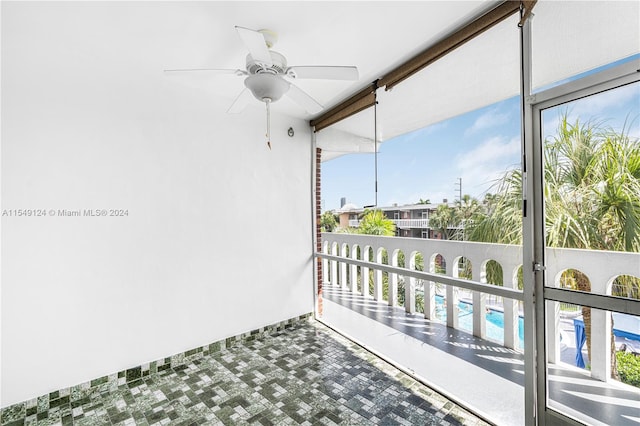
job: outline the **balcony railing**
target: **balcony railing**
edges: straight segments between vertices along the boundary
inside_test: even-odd
[[[425,229],[429,227],[429,219],[392,219],[395,225],[400,228],[420,228]]]
[[[429,228],[429,219],[391,219],[396,226],[400,228],[416,228],[425,229]],[[359,227],[360,221],[358,220],[349,220],[349,227]]]
[[[424,318],[437,320],[435,297],[438,289],[446,298],[446,322],[448,327],[459,328],[460,311],[458,305],[461,288],[468,290],[472,304],[472,331],[475,336],[486,338],[486,312],[487,296],[501,297],[504,315],[503,340],[505,347],[518,349],[519,301],[523,300],[523,293],[518,290],[518,271],[522,264],[522,247],[513,245],[392,237],[384,237],[355,234],[324,233],[322,237],[324,284],[337,286],[397,306],[399,282],[404,284],[404,310],[410,313],[416,313],[416,289],[424,296]],[[612,280],[619,275],[640,276],[640,253],[548,248],[545,257],[550,260],[546,271],[547,285],[560,287],[561,272],[571,269],[579,270],[589,278],[592,294],[609,294]],[[611,376],[610,350],[611,334],[611,313],[593,309],[592,314],[591,336],[592,342],[591,376],[601,380],[608,380]],[[548,301],[546,329],[548,354],[548,362],[560,363],[560,303]],[[501,267],[504,280],[502,287],[486,283],[488,261],[496,261]],[[458,266],[461,258],[465,259],[467,272],[471,280],[462,279]],[[419,252],[424,260],[424,271],[416,271],[416,257]],[[383,274],[387,275],[388,295],[383,299]],[[440,261],[444,274],[436,274],[436,258]],[[373,271],[373,294],[370,294],[369,271]],[[405,265],[399,268],[400,251],[404,255]],[[389,262],[383,264],[384,251]]]

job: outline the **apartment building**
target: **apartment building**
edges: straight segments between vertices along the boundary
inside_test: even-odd
[[[386,217],[392,220],[396,226],[396,236],[416,238],[435,239],[444,239],[441,233],[429,226],[429,218],[440,204],[447,204],[453,207],[453,203],[448,203],[448,199],[444,199],[442,203],[416,204],[399,205],[394,203],[390,206],[376,207],[384,213]],[[366,208],[360,208],[350,203],[344,203],[344,199],[342,199],[342,208],[333,211],[339,218],[339,227],[344,228],[351,227],[356,229],[359,225],[362,214],[365,212]]]

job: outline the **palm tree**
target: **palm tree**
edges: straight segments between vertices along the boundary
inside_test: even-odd
[[[469,239],[473,241],[481,241],[508,244],[522,244],[522,176],[520,169],[515,169],[507,172],[495,186],[496,193],[491,197],[490,202],[484,212],[479,214],[477,219],[468,231]]]
[[[481,206],[476,198],[472,198],[469,194],[464,194],[462,199],[456,202],[456,223],[457,221],[462,234],[460,239],[464,240],[468,240],[468,229],[472,228],[473,224],[479,217]]]
[[[482,203],[482,209],[489,214],[495,210],[494,205],[495,205],[496,195],[491,193],[486,193],[484,196]]]
[[[433,213],[429,216],[429,226],[443,235],[443,238],[449,240],[455,235],[455,228],[458,224],[457,214],[455,209],[450,207],[446,204],[440,204]]]
[[[321,232],[331,232],[336,228],[338,223],[336,219],[336,216],[330,211],[326,211],[322,214],[321,219]]]
[[[386,236],[391,236],[395,235],[395,225],[391,219],[387,218],[381,210],[366,210],[359,225],[358,232],[364,234]]]
[[[545,141],[544,160],[544,182],[546,241],[548,246],[599,250],[640,251],[640,142],[624,133],[605,128],[602,123],[592,122],[582,123],[578,120],[573,124],[569,123],[566,114],[561,117],[556,135]],[[491,199],[491,209],[474,225],[470,235],[470,240],[515,244],[522,244],[522,221],[521,216],[522,182],[520,170],[508,171],[496,188],[496,194]],[[638,285],[638,280],[629,277],[616,280],[614,287],[621,293],[633,294]],[[590,284],[585,275],[573,270],[571,280],[577,290],[590,291]],[[591,324],[591,309],[583,306],[582,310],[587,340],[587,348],[590,358]],[[612,375],[616,376],[615,356],[612,356]]]

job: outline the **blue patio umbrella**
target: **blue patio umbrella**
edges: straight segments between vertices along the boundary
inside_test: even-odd
[[[585,368],[585,365],[582,353],[582,348],[586,341],[586,335],[583,321],[581,317],[573,319],[575,333],[576,351],[575,358],[576,366],[581,368]]]

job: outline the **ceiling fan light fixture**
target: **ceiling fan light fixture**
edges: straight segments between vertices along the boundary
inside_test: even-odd
[[[285,56],[270,49],[277,40],[277,34],[270,30],[263,29],[258,31],[243,27],[237,26],[235,28],[242,42],[248,50],[245,65],[245,70],[235,69],[198,68],[165,70],[166,75],[177,75],[187,72],[192,74],[234,74],[238,76],[246,76],[244,83],[246,87],[236,98],[228,109],[227,113],[240,113],[253,97],[269,106],[270,102],[278,101],[285,94],[295,103],[302,108],[309,114],[316,114],[323,110],[323,106],[307,93],[284,78],[301,79],[320,79],[354,81],[358,80],[358,69],[354,66],[305,65],[288,67]]]
[[[261,101],[268,99],[273,102],[278,100],[290,89],[290,83],[289,83],[280,77],[272,74],[264,73],[251,75],[245,79],[244,84],[251,92],[255,98]]]

